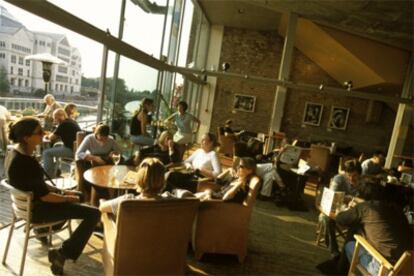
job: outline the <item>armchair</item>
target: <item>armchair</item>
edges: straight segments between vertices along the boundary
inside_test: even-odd
[[[196,259],[200,260],[204,253],[213,253],[236,254],[240,263],[243,262],[247,254],[247,248],[249,225],[251,213],[258,191],[260,184],[260,179],[255,177],[249,182],[250,191],[245,201],[241,204],[220,201],[216,200],[206,201],[201,203],[193,232],[192,243]]]
[[[220,145],[219,150],[220,153],[222,153],[227,156],[233,156],[234,148],[234,146],[237,140],[236,135],[232,134],[230,135],[226,135],[220,131],[220,126],[217,131],[218,137],[218,141]]]
[[[378,252],[366,239],[359,235],[354,235],[356,242],[351,264],[349,270],[348,275],[360,275],[362,272],[362,275],[370,275],[359,263],[359,259],[358,257],[361,246],[375,259],[380,263],[380,268],[378,274],[379,276],[386,275],[413,275],[414,271],[414,263],[413,252],[412,250],[404,252],[397,262],[393,265]],[[357,269],[360,273],[354,273]]]
[[[106,275],[143,275],[154,274],[175,275],[179,274],[183,275],[186,262],[186,254],[188,243],[188,237],[190,236],[194,218],[198,209],[199,201],[195,199],[182,199],[178,200],[163,200],[157,201],[145,200],[126,200],[121,203],[117,216],[116,222],[111,218],[111,214],[105,213],[101,216],[104,228],[104,237],[103,262]]]

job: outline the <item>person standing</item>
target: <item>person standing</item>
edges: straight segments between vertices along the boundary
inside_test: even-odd
[[[64,144],[61,146],[55,146],[50,148],[43,151],[43,156],[44,168],[47,174],[52,178],[56,177],[56,159],[60,157],[66,157],[73,158],[74,156],[73,147],[76,140],[76,136],[77,132],[81,130],[77,122],[70,118],[68,118],[66,112],[61,108],[54,110],[53,116],[54,120],[58,125],[57,129],[52,133],[48,135],[48,139],[53,143],[60,139]]]
[[[148,114],[154,112],[154,103],[152,99],[146,98],[142,102],[140,107],[134,114],[131,121],[130,128],[131,140],[134,144],[141,145],[146,145],[146,146],[154,144],[154,139],[149,135],[147,131],[147,127],[151,122],[151,116]]]
[[[54,96],[50,94],[48,94],[44,96],[44,101],[46,105],[44,111],[41,113],[37,115],[37,117],[42,118],[44,118],[44,129],[47,130],[51,130],[53,126],[53,113],[56,109],[61,108],[60,104],[56,102]]]
[[[10,162],[6,168],[9,184],[17,189],[33,193],[33,207],[31,219],[33,223],[44,223],[62,220],[75,219],[81,220],[80,224],[68,239],[63,242],[60,248],[50,250],[48,256],[53,274],[63,274],[64,263],[68,259],[76,260],[82,252],[100,218],[100,213],[98,209],[87,205],[80,204],[79,192],[67,190],[60,190],[45,183],[43,170],[38,162],[33,155],[35,149],[42,141],[44,133],[39,121],[33,117],[25,117],[10,126],[9,133],[9,138],[17,144],[11,153]]]
[[[191,143],[192,141],[193,134],[197,133],[199,129],[200,125],[200,120],[191,114],[187,112],[188,104],[184,101],[180,101],[178,104],[178,111],[169,116],[165,121],[167,123],[171,121],[174,121],[177,127],[177,131],[174,135],[173,140],[178,146],[180,154],[180,158],[181,160],[186,149],[187,144]],[[197,123],[196,130],[193,131],[193,122]]]

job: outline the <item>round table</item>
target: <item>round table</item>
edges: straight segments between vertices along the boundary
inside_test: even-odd
[[[124,182],[124,178],[126,174],[134,168],[123,165],[105,165],[103,166],[97,166],[89,169],[84,172],[84,179],[93,185],[103,188],[116,189],[120,190],[137,189],[137,184],[128,183]]]

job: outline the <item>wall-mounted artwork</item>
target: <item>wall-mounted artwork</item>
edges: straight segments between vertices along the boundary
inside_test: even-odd
[[[233,109],[235,110],[247,112],[254,112],[255,108],[255,104],[256,98],[255,96],[243,95],[237,94],[234,96]]]
[[[332,106],[331,111],[328,127],[334,129],[338,129],[345,130],[347,126],[348,119],[350,111],[350,110],[351,109],[342,107]]]
[[[319,126],[321,121],[323,109],[323,105],[321,104],[306,102],[305,107],[305,109],[303,119],[303,124],[315,126]]]

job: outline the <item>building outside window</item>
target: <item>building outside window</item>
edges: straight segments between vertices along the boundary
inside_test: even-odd
[[[30,60],[26,60],[25,62],[26,66],[30,66]]]
[[[10,74],[14,74],[14,68],[12,67],[10,67]]]
[[[11,63],[16,63],[16,57],[17,56],[13,55],[11,57]]]
[[[19,62],[18,60],[19,65],[23,65],[23,57],[19,57]]]
[[[6,47],[6,45],[5,41],[0,41],[0,47]]]
[[[18,79],[18,87],[22,87],[22,79]]]
[[[30,70],[27,70],[27,77],[30,77]]]
[[[29,87],[29,81],[27,80],[25,80],[25,87]]]
[[[5,55],[6,57],[5,53],[0,53],[0,58],[5,59]]]
[[[22,68],[18,68],[18,74],[19,76],[23,76],[23,69]]]

